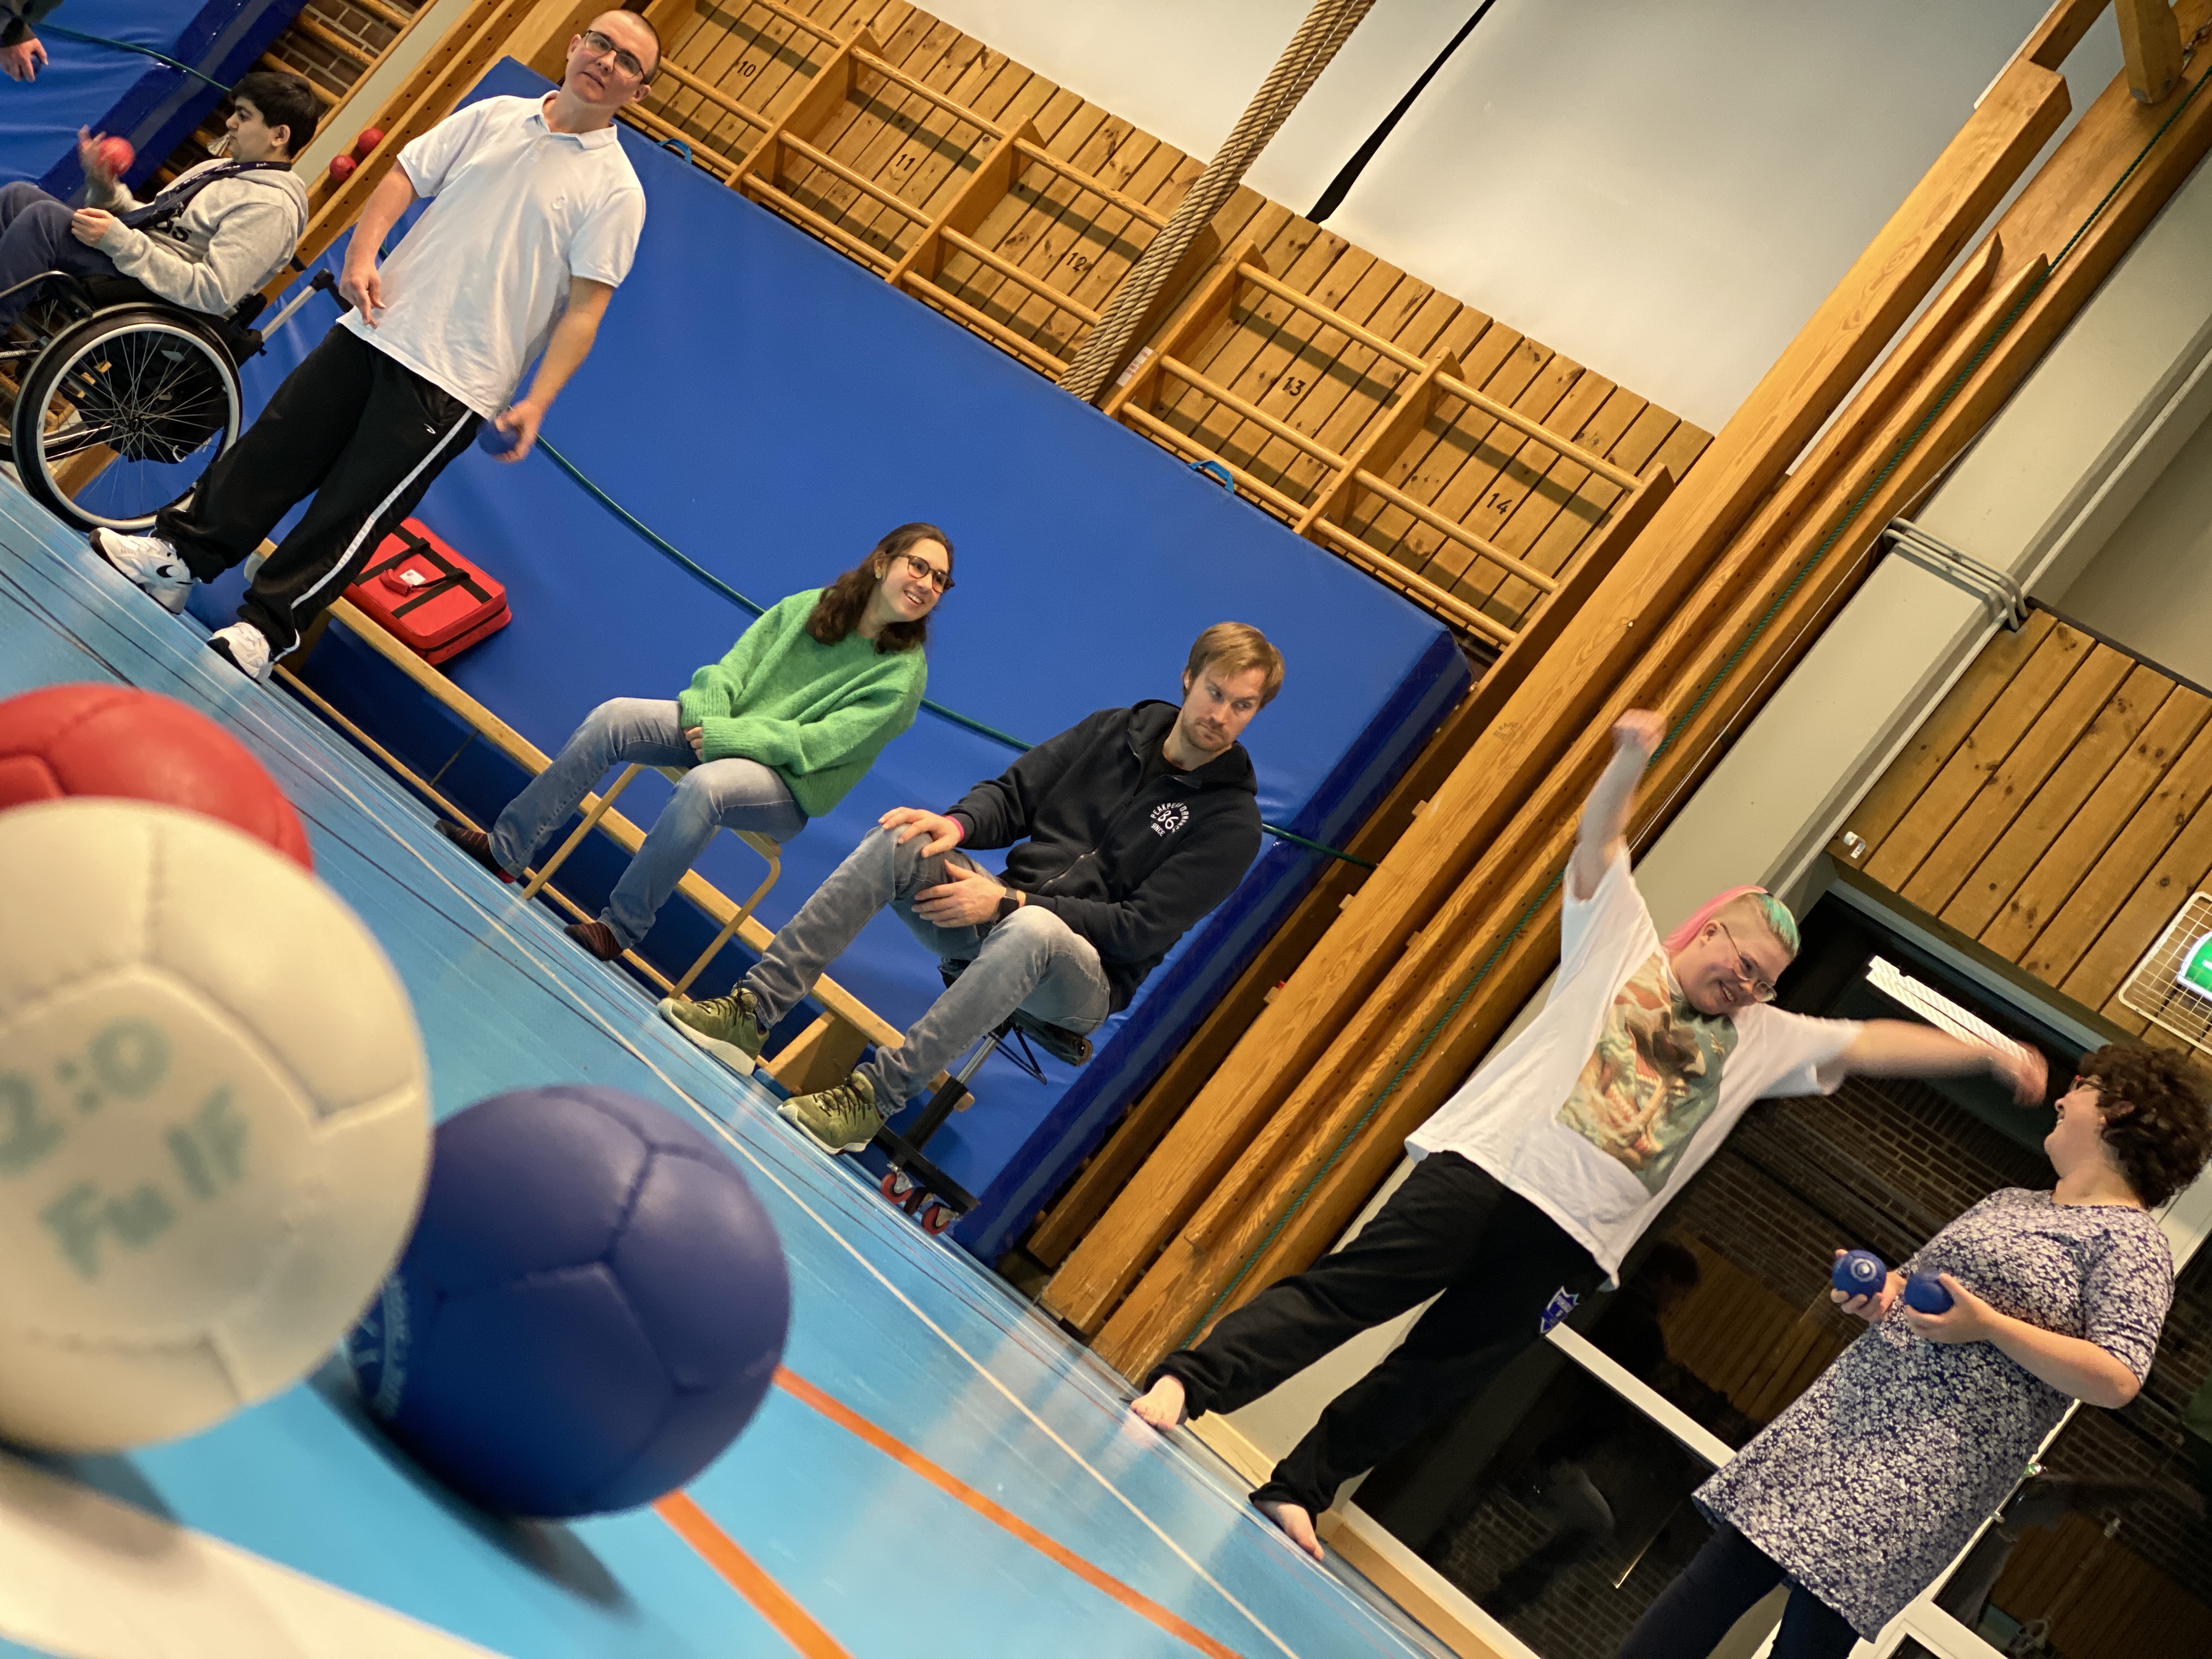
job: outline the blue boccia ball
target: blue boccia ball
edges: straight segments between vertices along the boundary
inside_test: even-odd
[[[1919,1271],[1909,1276],[1902,1294],[1907,1305],[1923,1313],[1938,1314],[1948,1310],[1954,1305],[1954,1298],[1950,1291],[1943,1286],[1936,1274]]]
[[[1887,1280],[1888,1269],[1880,1256],[1865,1249],[1852,1249],[1836,1262],[1832,1273],[1832,1281],[1836,1289],[1850,1297],[1879,1293]]]
[[[421,1463],[478,1504],[524,1516],[561,1517],[627,1509],[657,1498],[694,1478],[744,1429],[770,1386],[784,1346],[791,1305],[787,1267],[772,1222],[722,1148],[670,1112],[614,1089],[579,1084],[516,1091],[479,1102],[438,1127],[422,1215],[404,1255],[346,1346],[368,1409]]]
[[[501,429],[491,419],[483,421],[475,441],[479,448],[494,456],[504,456],[511,453],[520,441],[520,434]]]

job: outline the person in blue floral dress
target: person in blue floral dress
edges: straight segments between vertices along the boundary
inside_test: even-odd
[[[1716,1534],[1632,1630],[1617,1659],[1702,1659],[1752,1605],[1784,1581],[1790,1592],[1772,1659],[1843,1659],[1860,1637],[1870,1640],[1942,1572],[2007,1495],[2073,1401],[2112,1409],[2130,1401],[2150,1368],[2172,1291],[2173,1268],[2164,1232],[2148,1212],[2195,1178],[2212,1150],[2212,1122],[2195,1077],[2179,1058],[2148,1048],[2106,1046],[2086,1056],[2044,1145],[2058,1176],[2055,1191],[2010,1188],[1993,1194],[1943,1228],[1874,1295],[1832,1297],[1871,1328],[1694,1496]],[[1954,1299],[1948,1311],[1930,1315],[1907,1306],[1899,1296],[1910,1273],[1935,1273]]]

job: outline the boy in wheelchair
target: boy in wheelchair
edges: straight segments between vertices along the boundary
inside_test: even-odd
[[[234,91],[225,154],[188,169],[149,202],[142,204],[108,171],[93,136],[80,132],[79,154],[86,173],[88,205],[75,210],[27,181],[0,187],[0,328],[12,322],[37,293],[36,278],[48,272],[133,279],[155,296],[192,311],[222,315],[274,276],[289,262],[308,218],[307,194],[291,167],[292,156],[312,138],[322,112],[319,98],[303,77],[258,70],[242,77]]]

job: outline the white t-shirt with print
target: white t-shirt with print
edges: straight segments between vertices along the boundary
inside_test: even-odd
[[[384,304],[374,329],[349,311],[343,325],[489,418],[508,406],[526,368],[539,355],[568,295],[572,276],[619,286],[630,268],[646,214],[645,194],[611,125],[578,134],[554,133],[545,123],[543,100],[519,96],[489,97],[459,111],[401,149],[398,161],[418,195],[433,200],[380,270]]]
[[[1728,1016],[1699,1016],[1684,1000],[1625,855],[1609,866],[1589,900],[1563,897],[1561,965],[1543,1012],[1485,1065],[1406,1144],[1414,1158],[1447,1150],[1465,1157],[1540,1209],[1586,1248],[1610,1277],[1645,1225],[1711,1157],[1753,1101],[1764,1097],[1832,1092],[1844,1076],[1832,1063],[1858,1035],[1858,1023],[1812,1018],[1757,1004]]]

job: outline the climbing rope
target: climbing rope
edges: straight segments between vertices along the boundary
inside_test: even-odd
[[[1219,149],[1182,196],[1170,218],[1115,291],[1105,312],[1059,380],[1063,388],[1087,402],[1096,402],[1105,391],[1115,368],[1182,258],[1243,179],[1243,175],[1370,9],[1374,0],[1317,0]]]
[[[1865,488],[1851,501],[1814,550],[1793,572],[1787,584],[1668,730],[1650,758],[1654,762],[1671,746],[1719,688],[1734,674],[1749,650],[1921,440],[2073,252],[2211,76],[2209,73],[2189,87],[2166,117],[2045,268],[2026,284],[2020,297],[1935,401],[1926,414],[1898,444]],[[1402,1082],[1562,884],[1565,868],[1554,872],[1442,1014],[1427,1027],[1404,1060],[1340,1139],[1229,1282],[1176,1346],[1188,1348],[1224,1306]],[[2190,44],[2191,51],[2212,32],[2209,23]]]

